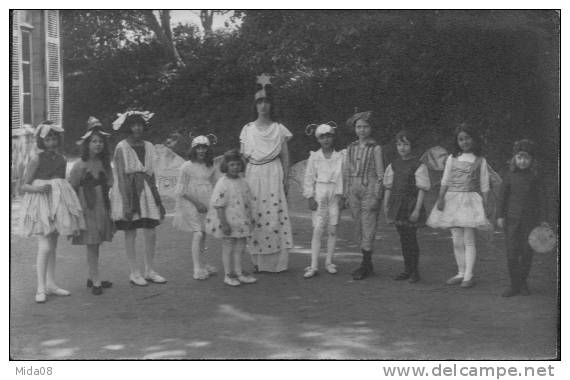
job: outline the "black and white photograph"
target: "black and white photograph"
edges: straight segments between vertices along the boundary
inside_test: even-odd
[[[381,377],[405,377],[401,367],[389,366],[394,360],[426,371],[413,375],[437,377],[448,360],[461,364],[452,375],[485,377],[471,361],[497,361],[518,371],[507,376],[555,377],[551,364],[561,360],[561,9],[548,9],[10,9],[9,14],[10,101],[9,270],[9,360],[24,363],[12,376],[20,377],[39,360],[49,363],[72,361],[298,361],[383,361],[376,374]],[[503,377],[498,366],[489,376]]]

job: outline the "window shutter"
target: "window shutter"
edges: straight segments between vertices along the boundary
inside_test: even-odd
[[[11,98],[12,102],[11,109],[11,116],[12,128],[18,128],[22,127],[22,100],[21,77],[21,52],[20,17],[19,11],[15,10],[12,13],[12,37],[11,56],[12,60],[11,69],[11,77],[12,81]]]
[[[45,10],[46,32],[46,65],[47,87],[47,118],[57,123],[62,123],[63,107],[62,98],[63,100],[63,84],[60,45],[60,32],[59,11],[55,10]]]

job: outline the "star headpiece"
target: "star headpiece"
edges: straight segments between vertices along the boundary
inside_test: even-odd
[[[258,99],[270,97],[270,93],[272,88],[271,77],[267,74],[264,73],[256,77],[256,92],[254,98],[257,102]]]

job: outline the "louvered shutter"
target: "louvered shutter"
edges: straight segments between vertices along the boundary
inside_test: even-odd
[[[63,96],[63,83],[60,50],[60,32],[59,11],[55,10],[45,10],[46,30],[46,65],[47,87],[47,118],[58,123],[62,123],[63,106],[62,102]]]
[[[11,56],[12,60],[11,69],[11,75],[12,83],[11,96],[12,100],[11,113],[12,128],[18,128],[22,127],[22,107],[21,68],[21,52],[20,17],[19,11],[15,10],[12,13],[12,37]]]

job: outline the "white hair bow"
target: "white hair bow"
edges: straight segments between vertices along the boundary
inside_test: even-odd
[[[319,125],[315,124],[309,124],[305,129],[305,133],[309,136],[313,134],[318,138],[320,136],[328,133],[335,134],[335,131],[337,127],[336,123],[333,121],[329,121],[329,122],[322,124]]]
[[[122,114],[118,113],[117,115],[119,117],[112,123],[113,127],[113,130],[118,130],[122,125],[128,116],[135,115],[141,115],[141,116],[145,122],[148,122],[154,115],[154,113],[150,113],[149,111],[128,111]]]
[[[45,121],[40,124],[37,127],[35,131],[35,135],[37,136],[39,135],[42,139],[46,137],[52,129],[56,132],[63,133],[64,131],[63,127],[59,125],[55,124],[55,122],[51,121]]]
[[[205,136],[203,134],[192,139],[191,145],[191,149],[198,145],[204,145],[208,146],[217,144],[217,137],[213,134],[209,134]],[[192,134],[190,134],[190,138],[192,138]]]

